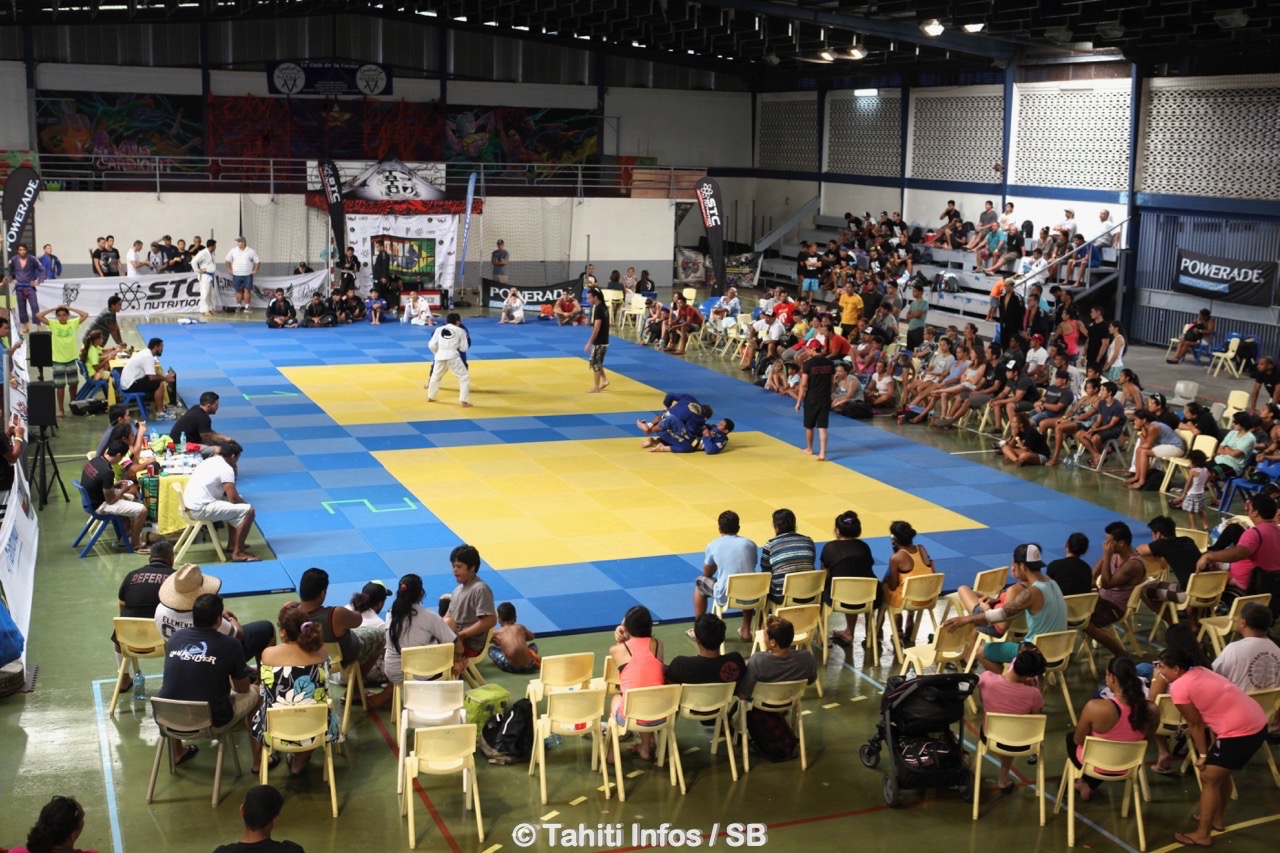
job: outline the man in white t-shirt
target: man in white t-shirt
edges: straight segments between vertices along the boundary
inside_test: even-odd
[[[231,440],[222,445],[221,454],[204,459],[195,469],[185,487],[183,495],[184,504],[193,519],[201,521],[222,521],[228,525],[228,556],[231,562],[258,562],[258,558],[245,549],[246,537],[254,522],[255,514],[253,507],[239,494],[236,486],[237,468],[243,449],[237,441]]]
[[[166,577],[159,590],[159,601],[154,617],[157,627],[166,641],[177,631],[194,626],[193,611],[195,601],[201,594],[217,594],[222,582],[219,578],[203,575],[199,565],[188,563]],[[264,620],[242,625],[233,612],[224,610],[216,630],[221,634],[241,640],[247,660],[257,658],[264,649],[276,642],[272,623]]]
[[[1268,633],[1273,623],[1273,617],[1268,607],[1257,602],[1251,602],[1242,607],[1236,628],[1242,636],[1239,640],[1229,643],[1213,663],[1213,670],[1247,692],[1280,687],[1280,648],[1269,638]]]
[[[134,392],[152,395],[153,401],[153,421],[173,420],[175,416],[165,407],[165,392],[168,387],[172,388],[174,401],[178,399],[176,387],[176,375],[172,370],[162,374],[159,359],[163,352],[164,344],[162,339],[153,338],[148,341],[147,348],[134,353],[127,361],[121,372],[120,385],[125,392]]]
[[[152,270],[148,262],[147,256],[143,250],[143,242],[136,239],[126,254],[125,273],[126,278],[135,279],[144,274],[150,274]]]
[[[1074,237],[1078,230],[1078,224],[1074,217],[1076,213],[1071,209],[1064,209],[1065,218],[1054,227],[1054,231],[1064,234],[1068,242]]]
[[[227,269],[232,278],[237,306],[244,312],[249,312],[253,286],[253,278],[260,268],[260,259],[255,250],[247,246],[246,238],[242,235],[236,237],[236,246],[229,251],[225,257]]]

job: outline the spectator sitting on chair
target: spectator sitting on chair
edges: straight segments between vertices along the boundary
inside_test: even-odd
[[[732,575],[753,572],[758,558],[758,548],[755,542],[740,535],[740,519],[736,512],[727,509],[720,514],[717,522],[719,535],[708,544],[705,550],[702,575],[696,579],[693,597],[693,608],[695,617],[701,617],[707,612],[708,602],[723,607],[728,605],[727,592],[728,580]],[[739,637],[745,641],[750,641],[749,618],[744,614],[742,626],[739,630]]]
[[[1096,466],[1107,443],[1120,437],[1123,433],[1126,421],[1124,407],[1115,397],[1119,389],[1112,381],[1101,382],[1099,401],[1097,405],[1097,415],[1091,428],[1076,433],[1077,438],[1089,455],[1090,466]]]
[[[1186,355],[1202,345],[1206,345],[1211,340],[1217,324],[1208,308],[1200,310],[1197,319],[1190,324],[1178,342],[1178,347],[1172,358],[1166,359],[1166,363],[1173,364],[1180,363]]]
[[[449,556],[454,578],[458,584],[450,596],[447,612],[443,614],[446,622],[455,633],[465,659],[478,657],[484,649],[489,631],[498,622],[492,592],[486,583],[478,578],[481,561],[478,551],[474,546],[463,544],[454,548]],[[466,662],[459,661],[464,669]],[[460,673],[461,668],[454,666]]]
[[[1179,535],[1173,518],[1163,515],[1152,518],[1147,524],[1152,536],[1152,543],[1138,546],[1137,551],[1140,556],[1161,559],[1167,562],[1175,579],[1171,581],[1160,581],[1148,584],[1143,588],[1142,599],[1153,612],[1160,613],[1164,602],[1182,603],[1187,600],[1186,590],[1192,575],[1197,572],[1197,563],[1201,555],[1200,549],[1190,537]],[[1196,625],[1196,612],[1190,609],[1187,614],[1193,629]]]
[[[134,353],[128,360],[121,371],[120,386],[125,393],[139,393],[151,396],[153,401],[153,419],[157,421],[171,420],[175,417],[166,409],[165,398],[166,387],[171,389],[174,401],[178,400],[176,385],[176,374],[171,370],[162,374],[159,359],[164,349],[164,341],[159,338],[153,338],[148,341],[146,349]]]
[[[147,446],[146,421],[134,422],[129,408],[121,403],[110,408],[108,415],[110,426],[104,431],[95,450],[101,455],[111,441],[118,439],[124,442],[128,449],[125,455],[131,458],[137,458],[141,450]]]
[[[1275,524],[1277,505],[1275,498],[1264,494],[1258,494],[1246,499],[1245,506],[1247,515],[1254,525],[1243,531],[1235,545],[1217,550],[1210,550],[1201,556],[1197,564],[1197,571],[1207,570],[1215,563],[1229,563],[1230,578],[1225,598],[1233,598],[1248,591],[1253,569],[1269,572],[1280,572],[1280,527]]]
[[[182,567],[166,576],[160,584],[158,595],[159,600],[154,612],[154,619],[161,634],[167,641],[178,632],[194,625],[194,608],[198,599],[204,594],[217,594],[223,582],[218,578],[203,574],[199,566],[186,562]],[[275,629],[271,622],[263,620],[242,624],[231,611],[221,611],[220,621],[216,622],[216,632],[239,641],[245,660],[258,659],[264,649],[275,644]]]
[[[106,516],[118,516],[126,520],[127,530],[133,550],[140,553],[148,553],[143,544],[142,532],[147,514],[146,506],[138,498],[138,484],[132,480],[116,481],[113,466],[123,460],[129,449],[123,441],[117,439],[110,442],[104,451],[86,463],[81,474],[81,482],[87,493],[95,513]]]
[[[740,679],[737,694],[741,698],[750,700],[756,683],[770,683],[802,680],[809,684],[815,683],[817,676],[817,663],[811,652],[805,650],[795,651],[792,647],[795,635],[794,626],[789,620],[775,615],[767,618],[764,629],[765,650],[754,653],[747,662],[745,675]]]
[[[697,618],[693,629],[689,633],[694,638],[697,648],[697,654],[676,656],[666,665],[664,675],[666,684],[721,684],[731,682],[738,686],[746,672],[746,664],[739,652],[735,651],[725,654],[720,653],[726,634],[726,625],[717,615],[704,613]],[[711,721],[704,721],[709,726]]]
[[[187,442],[199,444],[199,453],[206,458],[219,453],[222,446],[231,441],[230,437],[217,432],[213,429],[211,418],[219,410],[220,398],[216,392],[206,391],[201,396],[198,405],[191,408],[176,421],[169,435],[175,444],[180,442],[185,434]],[[186,447],[178,447],[178,453],[186,452]]]
[[[240,814],[244,824],[244,830],[239,842],[218,846],[213,853],[304,853],[301,846],[291,841],[280,841],[272,838],[272,833],[278,822],[284,800],[281,794],[270,785],[256,785],[248,791],[240,808]]]
[[[1049,563],[1045,572],[1049,578],[1055,581],[1064,596],[1086,594],[1093,591],[1092,573],[1091,566],[1081,558],[1089,550],[1089,538],[1081,532],[1073,532],[1068,537],[1064,546],[1067,556]]]
[[[1072,245],[1072,254],[1066,265],[1066,274],[1064,283],[1068,286],[1083,287],[1085,283],[1084,279],[1087,270],[1099,267],[1102,262],[1102,249],[1095,243],[1085,243],[1084,236],[1077,233],[1073,238]],[[1075,282],[1072,286],[1071,278],[1073,270],[1078,270]]]
[[[1102,555],[1093,567],[1093,573],[1099,592],[1099,598],[1092,615],[1084,630],[1089,637],[1104,646],[1116,656],[1127,657],[1129,653],[1112,632],[1105,629],[1125,618],[1132,590],[1146,580],[1146,568],[1144,562],[1132,545],[1132,532],[1126,523],[1117,521],[1106,526]]]
[[[1228,644],[1213,662],[1213,670],[1247,692],[1257,691],[1280,687],[1280,650],[1268,635],[1274,619],[1267,605],[1254,601],[1245,604],[1239,614],[1236,629],[1242,638]]]
[[[218,629],[224,620],[223,599],[215,593],[199,594],[191,606],[192,626],[178,630],[168,639],[162,686],[158,698],[179,701],[202,701],[208,703],[213,726],[222,728],[248,718],[260,702],[259,692],[253,688],[252,676],[242,644]],[[175,742],[172,746],[174,763],[181,765],[196,756],[197,746]],[[259,761],[262,745],[250,737],[254,763]]]
[[[238,443],[230,439],[222,445],[220,454],[205,458],[192,473],[183,493],[183,501],[192,518],[198,521],[225,522],[228,529],[227,556],[233,562],[256,562],[261,559],[246,550],[245,541],[255,517],[254,509],[239,493],[236,486],[237,468],[244,448]]]
[[[973,235],[964,248],[968,251],[977,250],[990,232],[1000,231],[999,224],[999,216],[994,210],[993,202],[989,200],[985,202],[983,211],[979,217],[978,226]]]
[[[174,551],[172,543],[163,538],[151,545],[149,555],[150,559],[147,565],[129,572],[121,582],[118,592],[119,617],[140,618],[153,620],[160,603],[159,593],[165,580],[173,574]],[[123,694],[128,692],[133,686],[132,674],[126,672],[124,681],[118,691]],[[118,667],[122,660],[119,644],[113,631],[112,638]]]
[[[93,328],[85,335],[80,353],[80,359],[84,364],[90,381],[110,381],[110,362],[118,352],[116,348],[104,348],[106,337],[101,328]]]
[[[1046,661],[1037,648],[1028,647],[1018,652],[1011,664],[1000,673],[985,669],[979,676],[978,690],[985,713],[1014,714],[1021,715],[1040,714],[1043,710],[1043,695],[1038,685],[1046,667]],[[1002,793],[1011,793],[1015,783],[1009,778],[1014,762],[1014,756],[1001,754],[998,787]]]

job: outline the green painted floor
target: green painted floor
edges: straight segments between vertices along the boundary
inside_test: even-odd
[[[514,850],[513,832],[522,823],[562,824],[567,828],[622,825],[622,836],[582,844],[583,849],[630,848],[632,828],[718,831],[717,846],[734,846],[738,839],[724,834],[731,824],[762,823],[766,847],[779,850],[829,849],[900,850],[922,841],[926,850],[1065,850],[1065,813],[1038,827],[1035,793],[1028,783],[1008,797],[994,791],[995,765],[983,767],[983,819],[971,822],[969,805],[953,794],[907,795],[903,808],[887,810],[881,793],[882,773],[862,767],[856,750],[875,729],[880,684],[891,672],[882,662],[848,661],[836,646],[822,675],[826,698],[808,693],[805,722],[811,767],[755,761],[751,772],[732,783],[723,753],[713,757],[700,726],[682,724],[679,734],[689,792],[683,797],[667,783],[665,771],[637,761],[626,766],[644,773],[628,782],[628,802],[605,801],[588,766],[588,750],[571,741],[551,753],[548,805],[539,803],[537,779],[520,766],[482,766],[479,775],[486,839],[480,843],[456,777],[426,781],[434,819],[422,799],[417,800],[419,845],[425,849]],[[39,668],[35,692],[0,700],[0,846],[17,846],[42,805],[54,794],[76,796],[88,812],[80,847],[105,851],[207,851],[239,836],[238,804],[253,778],[236,778],[228,755],[221,805],[209,807],[214,752],[207,747],[174,777],[162,769],[154,804],[143,801],[158,734],[139,704],[108,720],[102,714],[114,672],[109,636],[119,578],[145,560],[100,550],[83,561],[68,546],[84,520],[78,502],[63,504],[57,492],[41,516],[41,541],[29,662]],[[341,812],[334,820],[316,762],[297,780],[280,767],[271,779],[286,792],[286,805],[277,836],[298,841],[311,853],[405,847],[409,841],[394,791],[395,756],[386,711],[375,718],[356,709],[346,755],[334,758]],[[1241,850],[1273,849],[1279,797],[1261,757],[1236,778],[1242,799],[1229,807],[1228,824],[1241,826],[1219,840]],[[1155,496],[1123,490],[1116,480],[1077,469],[1027,469],[1020,475],[1141,519],[1163,510]],[[1175,831],[1189,830],[1198,795],[1194,778],[1150,775],[1153,802],[1144,805],[1149,850],[1167,848]],[[1135,821],[1120,817],[1120,785],[1107,785],[1080,812],[1076,846],[1103,849],[1137,849]],[[68,487],[102,428],[102,420],[69,418],[53,445]],[[877,424],[996,465],[979,436],[899,426],[882,417]],[[1064,760],[1062,738],[1068,719],[1056,689],[1047,698],[1051,721],[1046,772],[1053,795]],[[597,634],[541,639],[543,654],[589,650],[603,656],[611,637]],[[242,619],[272,619],[286,595],[234,600],[233,608]],[[681,624],[657,628],[671,655],[693,652]],[[1096,687],[1082,664],[1071,672],[1070,687],[1078,707]],[[501,674],[486,664],[485,675],[522,696],[525,678]],[[148,689],[157,689],[158,662],[148,662]],[[543,829],[534,849],[553,849]],[[112,810],[118,817],[119,842],[113,841]],[[1034,769],[1019,763],[1019,773],[1034,780]],[[242,758],[247,772],[249,756],[242,736]]]

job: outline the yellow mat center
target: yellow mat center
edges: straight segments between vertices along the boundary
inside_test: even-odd
[[[761,544],[774,535],[769,522],[773,511],[784,506],[796,512],[799,531],[819,541],[831,538],[834,518],[848,508],[860,514],[865,538],[887,536],[890,522],[903,518],[921,533],[983,528],[983,524],[841,466],[804,457],[797,448],[762,433],[743,432],[732,435],[729,450],[721,455],[648,453],[640,449],[640,437],[374,452],[380,463],[464,541],[481,543],[483,557],[495,568],[503,569],[700,552],[717,533],[717,516],[726,509],[735,510],[743,521],[742,534]]]
[[[360,425],[500,417],[527,417],[631,411],[648,411],[660,409],[663,392],[606,369],[610,384],[602,393],[585,393],[593,378],[584,358],[471,360],[470,371],[472,409],[459,407],[457,377],[446,373],[436,403],[427,403],[424,385],[429,379],[432,361],[361,365],[282,367],[282,374],[339,425]]]

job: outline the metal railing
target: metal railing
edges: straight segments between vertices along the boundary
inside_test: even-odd
[[[158,195],[165,191],[252,191],[273,194],[319,191],[315,160],[274,158],[176,157],[141,154],[81,155],[41,154],[39,168],[46,190],[154,190]],[[651,191],[665,189],[670,197],[689,192],[703,169],[615,164],[506,163],[502,164],[451,164],[444,172],[444,191],[461,196],[472,172],[478,173],[479,194],[629,195],[633,187]]]

